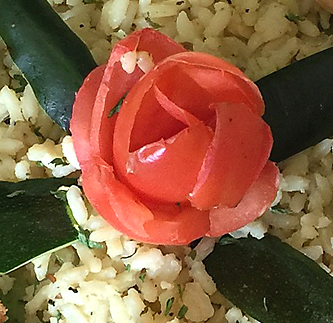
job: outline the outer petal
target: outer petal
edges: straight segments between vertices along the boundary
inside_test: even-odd
[[[86,78],[78,93],[77,93],[75,102],[73,108],[73,112],[70,127],[74,144],[74,147],[80,164],[83,164],[91,159],[90,133],[91,129],[91,119],[96,95],[104,72],[105,66],[100,66],[92,71]]]
[[[140,202],[136,196],[125,186],[115,178],[112,167],[106,164],[98,158],[94,158],[94,163],[84,166],[82,170],[82,181],[85,193],[88,199],[95,208],[105,219],[111,223],[114,228],[131,237],[144,241],[149,238],[143,225],[148,221],[153,220],[154,216],[148,208]]]
[[[95,160],[95,164],[83,169],[82,181],[91,184],[85,186],[85,193],[88,199],[100,214],[116,229],[134,239],[144,242],[158,244],[171,244],[176,245],[187,244],[196,239],[205,235],[209,228],[209,211],[202,211],[196,210],[185,204],[171,204],[165,205],[161,203],[156,204],[149,201],[138,200],[138,198],[121,183],[115,178],[111,167],[100,160]]]
[[[247,190],[258,177],[269,157],[273,141],[269,126],[263,121],[261,117],[254,113],[242,104],[235,104],[221,103],[219,104],[212,104],[211,107],[216,110],[217,120],[214,138],[207,152],[195,186],[190,196],[191,204],[195,207],[201,209],[209,209],[222,205],[230,207],[236,206],[242,198]]]
[[[148,221],[145,225],[146,231],[149,235],[150,242],[161,244],[186,245],[198,238],[205,236],[209,229],[209,211],[199,211],[187,205],[181,205],[172,206],[176,210],[169,210],[163,206],[155,206],[149,205],[155,216],[154,221]]]
[[[275,197],[279,184],[279,170],[272,162],[268,161],[258,179],[250,188],[246,193],[240,203],[235,208],[221,207],[210,211],[210,229],[207,234],[207,236],[216,237],[238,229],[249,223],[259,217],[268,209]]]

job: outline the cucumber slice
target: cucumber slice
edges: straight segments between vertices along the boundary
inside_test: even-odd
[[[260,240],[251,237],[247,238],[235,239],[229,236],[222,237],[220,244],[216,244],[215,249],[204,261],[207,271],[214,279],[220,292],[246,313],[263,323],[333,323],[333,278],[316,263],[276,237],[268,235]]]
[[[87,47],[65,23],[45,0],[0,0],[0,35],[5,42],[13,59],[31,85],[40,104],[49,116],[65,130],[68,132],[75,95],[88,73],[97,66]]]

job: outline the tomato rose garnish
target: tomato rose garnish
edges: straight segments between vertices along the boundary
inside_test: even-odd
[[[242,227],[264,213],[275,197],[278,185],[278,171],[275,165],[268,160],[273,142],[270,128],[263,120],[264,104],[258,88],[237,68],[222,60],[204,53],[187,52],[184,48],[164,35],[151,29],[144,29],[132,34],[115,45],[107,64],[92,71],[77,94],[72,116],[71,127],[75,150],[82,169],[82,184],[86,195],[91,203],[104,218],[117,229],[132,238],[146,242],[160,244],[186,244],[202,236],[219,236]]]

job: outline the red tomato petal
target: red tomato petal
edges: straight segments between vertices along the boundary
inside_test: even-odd
[[[200,60],[197,65],[193,63],[194,60],[190,54],[199,54],[199,59],[202,55],[211,57],[200,53],[181,53],[172,56],[156,67],[159,69],[159,73],[156,77],[156,85],[161,92],[167,96],[170,101],[197,117],[199,119],[204,121],[209,120],[215,113],[208,108],[211,103],[218,102],[243,103],[256,114],[261,115],[264,109],[264,104],[259,91],[255,84],[248,81],[242,73],[235,74],[227,70],[222,70],[218,64],[221,61],[213,57],[212,59],[216,66],[212,68],[213,64],[203,66]],[[191,62],[187,64],[186,59],[190,57]]]
[[[208,54],[196,52],[184,52],[168,57],[165,61],[166,65],[169,62],[173,62],[178,65],[185,65],[190,75],[190,71],[195,71],[193,75],[197,80],[200,85],[210,91],[212,90],[212,94],[219,93],[219,83],[215,83],[218,86],[214,86],[214,83],[219,81],[224,82],[224,78],[229,78],[230,82],[227,84],[239,89],[238,95],[243,97],[242,101],[254,112],[258,113],[259,115],[263,115],[264,111],[264,103],[260,92],[257,86],[241,71],[236,67],[225,61]],[[219,77],[208,78],[207,82],[202,81],[202,77],[207,79],[208,71],[210,69],[213,75],[215,71],[219,71],[223,74]],[[236,97],[231,101],[235,103],[234,99],[240,99]],[[224,103],[227,100],[223,100]]]
[[[82,180],[91,184],[85,187],[85,193],[90,202],[94,205],[95,209],[116,229],[134,239],[144,242],[158,244],[169,244],[176,245],[187,244],[196,239],[205,235],[209,228],[209,211],[199,211],[185,205],[170,205],[156,204],[149,202],[146,203],[148,207],[140,202],[137,197],[122,184],[115,179],[111,168],[101,160],[96,160],[94,165],[83,169]]]
[[[157,99],[153,84],[149,84],[150,74],[148,74],[145,78],[141,79],[140,86],[136,87],[134,91],[141,90],[143,95],[134,95],[133,97],[129,95],[126,103],[129,107],[134,105],[135,111],[131,111],[126,107],[127,112],[125,109],[120,114],[121,122],[127,122],[130,113],[135,113],[135,119],[133,120],[133,124],[130,136],[130,146],[129,150],[132,152],[139,149],[145,145],[159,140],[162,138],[168,138],[175,135],[187,126],[181,121],[173,116],[165,109],[161,105],[162,101]]]
[[[207,127],[201,123],[194,126],[187,128],[168,140],[163,140],[147,145],[136,151],[128,156],[127,164],[125,171],[120,174],[135,191],[140,192],[140,196],[145,196],[162,202],[169,202],[173,203],[186,201],[188,195],[192,190],[196,182],[197,175],[201,167],[203,159],[210,144],[213,137],[213,132]],[[120,170],[124,170],[123,166]]]
[[[144,226],[149,237],[150,242],[161,244],[185,245],[205,235],[209,230],[209,211],[200,211],[187,206],[174,206],[180,210],[174,212],[157,208],[150,206],[150,208],[154,214],[154,220],[146,222]]]
[[[258,179],[250,188],[246,193],[240,203],[234,208],[221,207],[210,211],[210,229],[207,234],[207,236],[216,237],[231,232],[240,228],[254,220],[263,214],[268,209],[275,197],[279,184],[279,170],[272,162],[268,161],[261,173]]]
[[[183,46],[171,39],[165,35],[150,28],[146,28],[135,32],[130,36],[138,34],[140,36],[140,40],[138,44],[137,51],[147,51],[152,55],[154,63],[156,64],[170,56],[182,52],[186,52]],[[158,44],[158,46],[155,45]]]
[[[195,116],[198,120],[205,121],[214,116],[214,111],[208,108],[209,106],[215,98],[205,89],[201,85],[199,80],[197,80],[188,74],[187,69],[189,67],[181,63],[177,64],[166,60],[155,68],[159,71],[156,77],[156,86],[168,99],[176,105]],[[215,82],[216,77],[209,81],[211,82]]]
[[[114,228],[133,238],[147,239],[148,236],[143,226],[148,221],[153,220],[153,215],[149,209],[139,201],[137,197],[125,186],[117,180],[114,176],[112,168],[101,160],[96,158],[93,164],[85,166],[82,170],[82,182],[86,196],[95,208],[105,219],[111,223]]]
[[[172,117],[180,121],[185,124],[185,125],[190,126],[198,124],[201,121],[198,119],[193,115],[185,110],[181,108],[169,99],[163,92],[159,90],[157,86],[154,86],[155,97],[163,109],[169,113]]]
[[[253,182],[257,179],[269,156],[272,145],[272,136],[269,126],[256,114],[243,105],[220,103],[222,104],[213,104],[211,108],[215,108],[217,116],[217,121],[214,138],[208,150],[201,169],[198,176],[198,179],[190,198],[191,204],[195,207],[201,209],[210,209],[222,205],[233,207],[237,205]]]
[[[86,162],[91,158],[90,141],[91,122],[92,108],[94,104],[96,94],[100,85],[101,80],[104,72],[105,66],[100,66],[92,71],[86,78],[77,95],[73,107],[73,111],[70,126],[71,131],[75,149],[80,165]]]
[[[114,122],[113,118],[108,117],[111,110],[119,101],[138,81],[144,74],[137,66],[133,73],[129,74],[123,70],[120,59],[123,55],[130,51],[146,51],[152,55],[155,64],[173,54],[185,51],[183,47],[166,36],[149,28],[146,28],[133,33],[131,35],[120,41],[115,45],[105,69],[101,84],[96,97],[96,101],[93,110],[91,125],[91,149],[94,154],[99,155],[108,162],[112,162],[112,141],[109,139],[113,137]],[[155,46],[157,40],[160,46]]]

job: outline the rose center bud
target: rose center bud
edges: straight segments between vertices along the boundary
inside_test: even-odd
[[[247,167],[243,165],[244,159],[238,163],[239,176],[225,178],[228,184],[221,187],[228,188],[232,187],[232,192],[224,194],[219,188],[213,197],[204,202],[225,177],[219,170],[219,159],[228,160],[229,156],[215,149],[220,146],[220,139],[216,137],[215,128],[221,126],[217,122],[216,104],[226,102],[232,106],[242,106],[255,120],[260,119],[262,106],[253,103],[252,96],[243,89],[251,86],[232,70],[228,71],[222,69],[220,60],[214,60],[212,66],[205,65],[206,55],[196,57],[196,63],[192,63],[192,53],[182,53],[171,56],[140,79],[127,96],[119,113],[114,134],[114,166],[118,178],[141,197],[164,203],[190,202],[199,209],[210,209],[221,204],[226,205],[226,200],[232,197],[230,206],[237,204],[244,192],[258,176],[264,165],[250,165],[250,171],[244,171]],[[255,168],[255,175],[243,180],[240,191],[237,193],[237,181],[242,178],[242,174],[248,175]],[[248,130],[253,128],[246,128],[243,138],[249,136]],[[253,159],[253,164],[257,163],[261,156]],[[233,161],[243,153],[233,155]],[[244,126],[230,127],[237,130]],[[225,137],[232,143],[233,138]],[[242,113],[237,110],[237,116]],[[223,118],[229,118],[228,113]],[[254,135],[254,141],[259,138]],[[216,174],[217,180],[212,179]],[[233,132],[232,137],[238,135]]]

